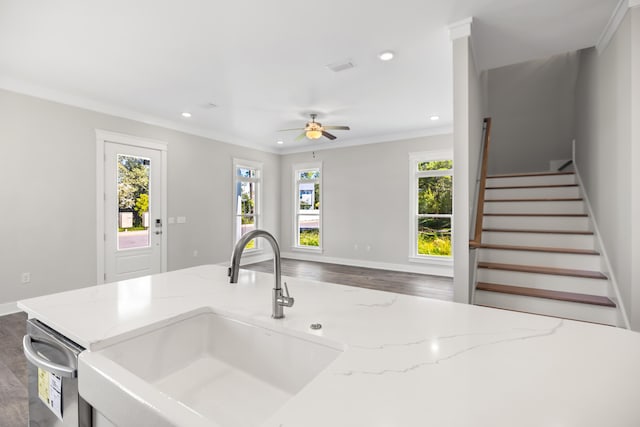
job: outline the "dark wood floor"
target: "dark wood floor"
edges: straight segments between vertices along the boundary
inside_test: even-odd
[[[27,427],[28,417],[27,376],[26,360],[22,351],[22,338],[26,332],[26,321],[27,317],[25,313],[17,313],[0,317],[0,427]]]
[[[450,278],[402,272],[391,271],[287,259],[281,259],[282,275],[304,278],[353,286],[451,301],[453,297],[453,286]],[[23,354],[21,341],[26,331],[26,313],[18,313],[0,317],[0,427],[27,427],[28,417],[26,361]],[[243,268],[257,271],[272,272],[272,260],[245,266]]]
[[[365,288],[452,301],[453,297],[453,284],[451,278],[403,272],[391,271],[334,264],[295,260],[282,258],[281,263],[282,275],[304,278]],[[243,266],[242,268],[256,271],[273,272],[273,260],[262,262]]]

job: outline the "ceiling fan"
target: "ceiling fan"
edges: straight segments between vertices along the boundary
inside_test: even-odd
[[[319,139],[322,135],[332,141],[336,139],[336,136],[326,131],[327,130],[350,130],[349,126],[324,126],[320,123],[315,121],[317,114],[310,113],[311,121],[307,122],[304,128],[283,129],[279,131],[303,130],[303,132],[295,138],[296,141],[300,140],[305,137],[312,140]]]

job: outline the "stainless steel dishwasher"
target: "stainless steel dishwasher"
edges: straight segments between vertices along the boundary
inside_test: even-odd
[[[93,426],[92,417],[92,407],[78,395],[77,361],[78,357],[83,348],[35,319],[29,319],[27,323],[27,334],[23,339],[24,354],[28,362],[29,425],[29,427],[89,427]]]

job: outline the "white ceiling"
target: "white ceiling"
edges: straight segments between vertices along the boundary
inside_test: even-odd
[[[0,86],[102,111],[125,116],[264,150],[285,152],[337,145],[328,142],[292,141],[297,132],[276,132],[280,129],[303,126],[309,112],[317,112],[322,123],[352,126],[352,131],[336,131],[338,144],[350,145],[451,131],[452,123],[452,67],[448,25],[473,15],[473,35],[479,68],[486,69],[595,45],[619,0],[325,0],[319,3],[302,0],[184,0],[180,1],[132,0],[91,1],[85,0],[0,0]],[[324,66],[345,60],[351,60],[356,67],[336,74]],[[389,48],[398,56],[391,62],[379,62],[377,54]],[[180,117],[182,110],[193,113],[190,119]],[[430,115],[440,115],[438,123],[428,119]],[[280,138],[286,142],[282,147],[274,143]],[[203,108],[212,101],[217,108]]]

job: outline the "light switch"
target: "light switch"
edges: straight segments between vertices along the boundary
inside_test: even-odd
[[[168,224],[174,224],[175,222],[175,217],[168,217]]]
[[[177,222],[178,224],[182,224],[186,223],[186,217],[184,216],[178,216],[177,218]]]

